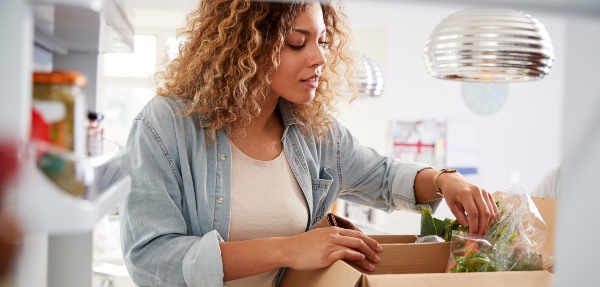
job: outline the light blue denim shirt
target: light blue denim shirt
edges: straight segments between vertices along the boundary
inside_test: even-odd
[[[183,116],[183,104],[175,98],[155,97],[134,120],[127,144],[132,160],[132,190],[124,200],[121,209],[121,230],[123,254],[127,268],[134,282],[141,286],[223,286],[223,268],[219,242],[227,241],[229,233],[230,213],[231,148],[224,131],[218,131],[214,145],[207,142],[204,129],[207,125],[201,116]],[[285,127],[282,139],[285,155],[307,202],[309,213],[306,230],[310,230],[330,208],[337,198],[390,212],[400,209],[420,212],[423,205],[416,204],[413,186],[417,172],[430,166],[418,163],[405,163],[380,155],[372,149],[361,146],[348,130],[336,122],[325,136],[325,142],[303,137],[285,99],[279,101],[278,108],[281,113]],[[426,205],[435,210],[439,204],[439,200]]]

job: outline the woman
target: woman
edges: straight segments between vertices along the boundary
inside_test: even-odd
[[[311,230],[315,223],[324,216],[337,198],[388,211],[400,209],[419,211],[424,204],[435,209],[441,200],[436,190],[438,185],[452,210],[462,224],[471,226],[471,231],[483,234],[497,213],[491,196],[455,173],[437,171],[420,163],[401,163],[361,146],[346,129],[329,116],[335,100],[340,97],[341,62],[351,63],[344,52],[348,44],[343,14],[338,6],[309,3],[282,4],[239,0],[202,0],[195,11],[188,15],[187,25],[180,33],[186,40],[179,49],[180,55],[157,74],[159,96],[152,100],[135,119],[128,143],[134,167],[132,190],[124,202],[122,220],[123,252],[128,269],[135,283],[145,286],[183,285],[194,286],[222,286],[225,281],[230,286],[275,286],[283,267],[298,269],[315,269],[327,266],[339,259],[352,260],[367,270],[373,270],[382,246],[360,232],[330,228]]]

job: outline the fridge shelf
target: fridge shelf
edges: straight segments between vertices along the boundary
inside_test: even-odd
[[[47,31],[41,28],[36,26],[34,33],[34,41],[35,45],[44,49],[51,53],[64,55],[67,54],[67,48],[68,50],[67,44],[53,35]]]
[[[42,13],[43,17],[53,20],[53,28],[55,37],[66,44],[69,51],[102,53],[111,52],[132,52],[134,31],[131,21],[131,13],[129,13],[124,5],[123,1],[115,0],[28,0],[35,6],[51,7],[48,9],[42,9],[52,14],[47,16]]]
[[[129,193],[131,185],[129,155],[125,148],[119,147],[114,151],[95,157],[80,156],[39,143],[30,143],[24,148],[21,175],[17,185],[18,203],[18,210],[25,224],[25,228],[33,232],[44,232],[52,235],[63,234],[72,234],[92,231],[95,224]]]

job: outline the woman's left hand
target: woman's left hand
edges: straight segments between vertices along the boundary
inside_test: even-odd
[[[499,213],[498,209],[491,194],[470,182],[458,173],[441,173],[437,179],[437,183],[440,188],[448,206],[458,221],[463,226],[469,226],[469,232],[484,235],[487,231],[488,227],[493,223]]]

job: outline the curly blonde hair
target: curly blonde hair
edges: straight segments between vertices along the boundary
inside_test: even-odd
[[[214,140],[216,131],[224,129],[235,129],[245,136],[245,129],[260,112],[260,103],[267,98],[270,84],[270,76],[278,67],[280,53],[299,13],[306,9],[310,1],[290,3],[274,3],[246,0],[201,0],[197,8],[187,15],[187,24],[177,32],[178,37],[185,39],[178,49],[179,53],[177,57],[165,65],[164,70],[158,72],[154,75],[158,96],[177,96],[185,102],[186,115],[203,114],[210,124],[206,130],[207,136]],[[352,60],[346,51],[349,45],[349,31],[341,5],[337,0],[336,3],[321,4],[329,45],[329,51],[326,55],[327,63],[323,68],[322,75],[313,101],[307,104],[290,104],[296,120],[302,123],[299,127],[303,133],[319,137],[325,134],[332,122],[329,114],[337,111],[334,106],[338,99],[345,96],[340,88],[344,84],[352,85]]]

